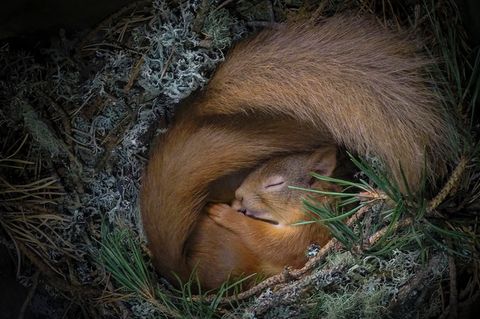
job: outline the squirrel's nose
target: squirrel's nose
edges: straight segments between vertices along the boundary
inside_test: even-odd
[[[243,201],[244,193],[242,189],[243,188],[238,188],[235,192],[235,197],[236,201],[239,201],[241,203]]]

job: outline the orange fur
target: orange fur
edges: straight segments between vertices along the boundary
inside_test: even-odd
[[[311,177],[309,173],[316,170],[321,163],[326,169],[318,171],[326,175],[331,175],[336,166],[336,150],[332,147],[326,147],[312,153],[291,155],[270,160],[249,174],[235,193],[236,199],[232,207],[225,204],[211,204],[207,206],[208,218],[202,218],[192,236],[194,242],[188,256],[188,262],[194,269],[204,289],[217,288],[229,278],[236,279],[242,275],[256,274],[262,277],[268,277],[281,271],[285,266],[300,267],[306,262],[305,251],[310,244],[324,245],[329,239],[328,231],[318,223],[299,226],[293,225],[300,221],[311,220],[310,215],[303,210],[301,199],[303,192],[289,189],[289,185],[326,190],[339,190],[336,186],[317,181],[310,186]],[[266,184],[271,183],[272,178],[282,180],[281,184],[265,188]],[[324,203],[331,199],[317,195],[316,199]],[[247,216],[253,210],[256,214],[255,219]],[[253,280],[243,283],[248,286]],[[237,210],[245,210],[245,215]]]
[[[141,194],[142,219],[156,267],[166,278],[173,279],[173,271],[186,280],[192,271],[191,255],[216,231],[218,225],[202,226],[207,217],[204,208],[207,202],[217,195],[210,193],[220,179],[245,169],[251,169],[267,159],[284,154],[312,150],[326,144],[342,145],[348,150],[364,156],[375,155],[384,163],[393,180],[402,183],[401,166],[412,189],[416,189],[424,168],[431,179],[444,174],[446,164],[452,158],[456,133],[451,120],[441,108],[440,99],[432,92],[423,70],[429,62],[415,54],[415,46],[403,36],[386,30],[367,19],[340,16],[327,19],[318,25],[287,25],[279,29],[263,31],[233,48],[208,85],[187,107],[178,117],[177,121],[152,151],[150,160],[144,176]],[[268,240],[259,233],[251,236],[255,240]],[[250,258],[245,266],[256,261]]]

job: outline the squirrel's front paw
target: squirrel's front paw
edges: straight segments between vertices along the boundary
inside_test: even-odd
[[[213,204],[208,204],[206,207],[207,212],[210,218],[211,218],[217,223],[223,226],[228,227],[230,223],[234,222],[236,211],[230,206],[226,204],[220,203],[211,203]]]

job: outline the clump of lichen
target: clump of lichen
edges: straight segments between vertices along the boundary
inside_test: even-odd
[[[349,252],[334,254],[334,265],[342,264],[347,265],[346,274],[349,284],[333,291],[321,291],[312,297],[318,303],[315,311],[330,319],[349,318],[366,318],[383,317],[389,315],[388,307],[390,302],[398,293],[401,287],[408,283],[418,268],[422,267],[418,251],[403,252],[395,250],[389,259],[377,257],[354,258]],[[443,274],[447,267],[446,259],[443,255],[443,261],[428,280],[433,283],[441,279]],[[331,259],[325,266],[330,268]]]
[[[212,46],[219,49],[223,49],[231,45],[232,39],[230,29],[235,23],[235,21],[226,9],[219,9],[211,12],[206,18],[204,24],[203,31],[208,37],[212,39]]]

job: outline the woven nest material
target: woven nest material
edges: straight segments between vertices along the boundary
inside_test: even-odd
[[[25,304],[31,304],[37,313],[50,318],[91,317],[155,318],[159,317],[292,318],[453,317],[466,315],[465,311],[479,296],[477,225],[480,193],[478,147],[469,141],[465,141],[464,154],[440,193],[430,201],[422,197],[407,212],[423,207],[422,213],[403,214],[384,223],[377,217],[386,211],[382,198],[356,212],[347,223],[352,234],[362,234],[357,244],[338,236],[320,250],[310,249],[311,259],[301,271],[289,269],[249,290],[233,296],[226,296],[224,289],[215,294],[192,295],[191,282],[178,291],[156,275],[150,263],[139,219],[138,196],[141,174],[147,160],[149,147],[154,137],[165,132],[178,102],[203,86],[231,44],[254,29],[289,19],[318,19],[346,9],[361,14],[376,14],[380,22],[391,28],[410,28],[430,53],[441,57],[439,88],[444,94],[446,103],[455,108],[461,121],[471,127],[478,84],[476,77],[478,62],[467,62],[471,53],[465,45],[457,8],[448,0],[418,5],[382,1],[323,1],[313,4],[307,1],[183,1],[166,3],[160,0],[134,3],[107,19],[87,35],[73,39],[60,36],[52,46],[34,54],[13,49],[7,44],[1,45],[0,112],[0,242],[17,258],[18,278],[30,291]]]

